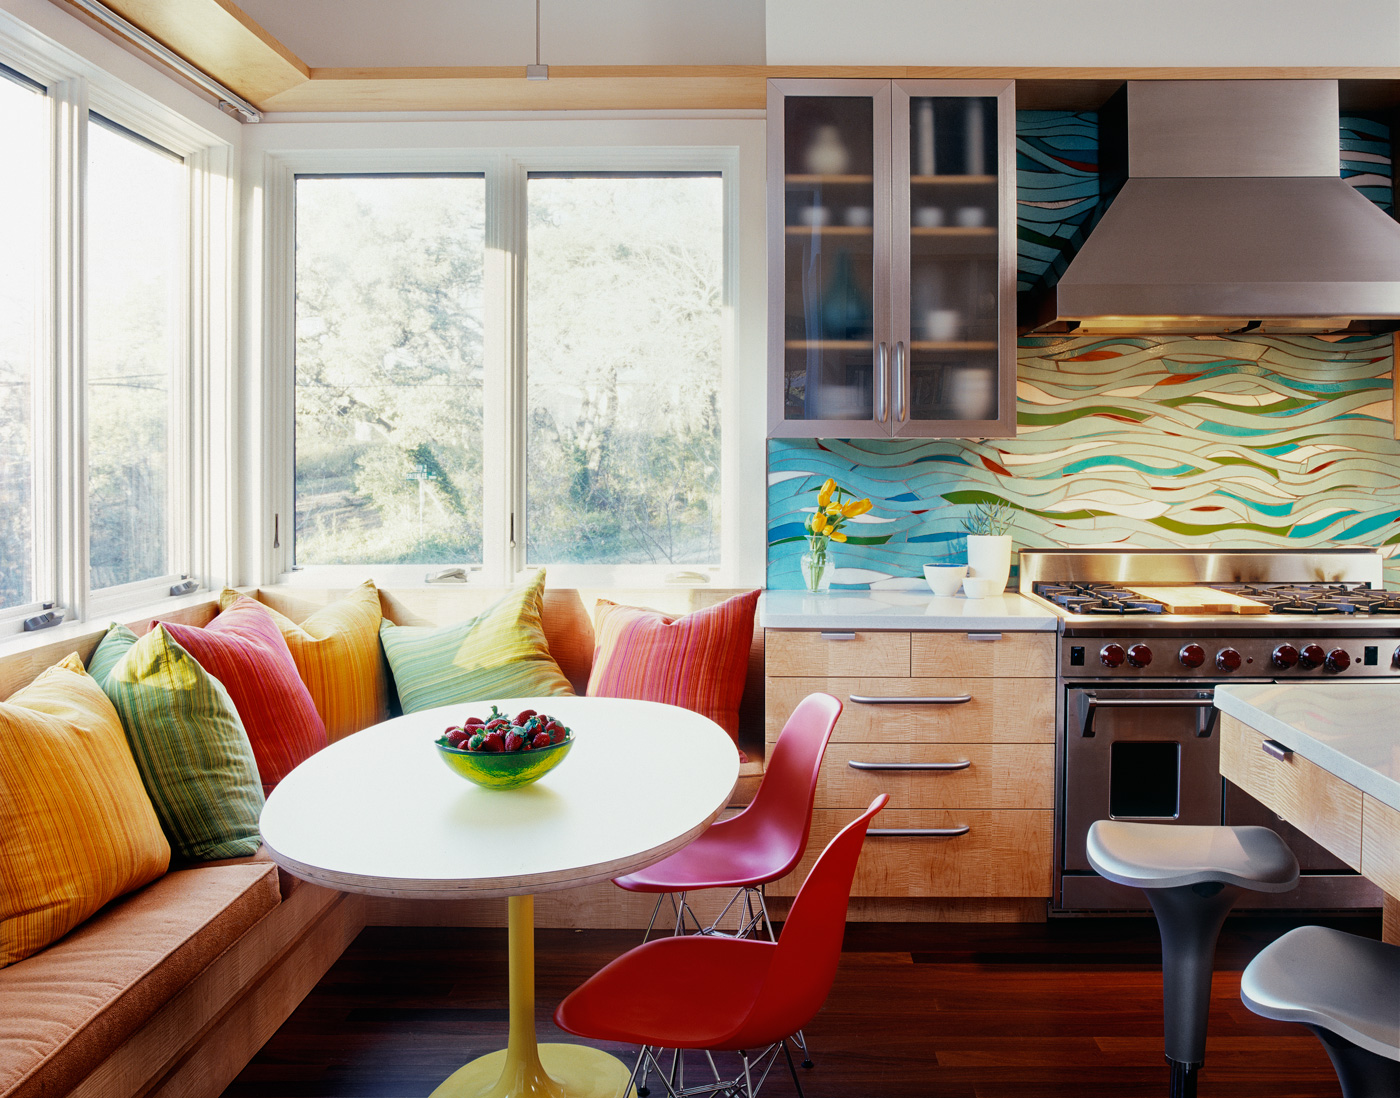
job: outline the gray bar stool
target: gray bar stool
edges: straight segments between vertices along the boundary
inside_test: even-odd
[[[1089,827],[1087,857],[1094,870],[1110,881],[1144,890],[1157,918],[1162,943],[1165,1050],[1170,1067],[1170,1098],[1194,1098],[1197,1092],[1196,1074],[1203,1063],[1215,947],[1222,924],[1242,891],[1283,892],[1295,887],[1300,870],[1291,849],[1273,832],[1265,827],[1173,825],[1101,820]]]
[[[1400,1094],[1400,947],[1318,926],[1306,926],[1292,930],[1265,948],[1243,971],[1240,995],[1247,1008],[1266,1018],[1305,1024],[1322,1042],[1337,1072],[1344,1098],[1394,1098]]]

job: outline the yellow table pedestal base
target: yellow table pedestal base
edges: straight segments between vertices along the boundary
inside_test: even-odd
[[[537,1045],[538,1057],[534,1064],[516,1062],[507,1069],[510,1049],[497,1051],[472,1061],[455,1072],[433,1092],[432,1098],[514,1098],[518,1096],[545,1098],[623,1098],[631,1068],[609,1053],[586,1046],[567,1044]]]
[[[509,999],[510,1026],[507,1048],[475,1059],[453,1073],[433,1093],[431,1098],[634,1098],[635,1091],[627,1086],[631,1069],[613,1055],[587,1046],[567,1044],[537,1045],[534,1018],[535,987],[533,937],[533,896],[508,897]]]

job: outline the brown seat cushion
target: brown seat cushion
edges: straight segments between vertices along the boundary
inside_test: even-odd
[[[199,862],[172,861],[171,869],[184,869],[206,866],[246,865],[250,864],[267,865],[275,864],[266,845],[261,843],[254,854],[241,857]],[[285,901],[300,884],[301,880],[279,866],[278,875],[280,894],[281,899]]]
[[[0,971],[0,1094],[7,1098],[34,1098],[68,1093],[177,991],[279,903],[276,865],[258,862],[175,871],[112,903],[50,947]]]

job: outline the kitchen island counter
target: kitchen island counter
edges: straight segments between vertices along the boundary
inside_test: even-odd
[[[760,622],[765,629],[786,630],[879,630],[977,632],[1055,632],[1058,620],[1053,613],[1012,592],[975,600],[963,596],[941,597],[917,590],[841,591],[816,594],[800,590],[765,590],[759,604]]]
[[[1221,712],[1233,717],[1393,809],[1400,810],[1400,683],[1291,682],[1287,683],[1222,685],[1215,689],[1215,705]]]

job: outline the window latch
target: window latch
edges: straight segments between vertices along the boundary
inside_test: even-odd
[[[52,609],[52,604],[46,604],[43,612],[23,620],[23,631],[32,631],[52,627],[62,623],[64,616],[63,612]]]
[[[187,576],[183,576],[181,581],[171,586],[169,592],[172,597],[176,597],[191,594],[197,590],[201,584]]]

